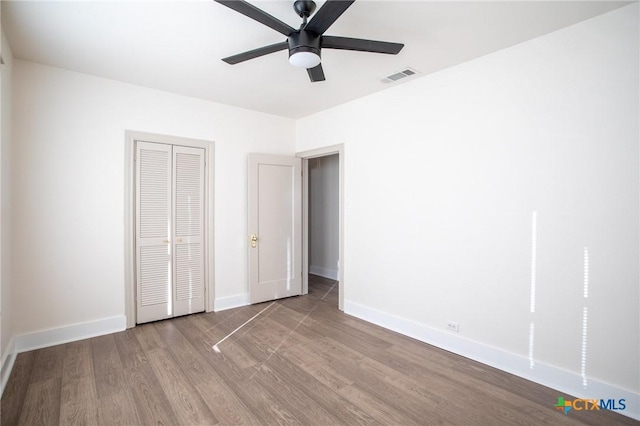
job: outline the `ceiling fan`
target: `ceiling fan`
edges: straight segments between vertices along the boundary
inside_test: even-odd
[[[279,32],[287,37],[287,41],[266,46],[221,59],[225,62],[232,65],[282,50],[288,49],[290,65],[306,68],[311,82],[325,81],[325,77],[321,62],[321,49],[336,49],[391,54],[398,54],[405,44],[353,38],[330,36],[324,35],[325,31],[348,9],[355,0],[346,1],[342,0],[327,0],[309,22],[307,22],[317,5],[311,0],[296,0],[293,5],[294,10],[304,20],[298,30],[294,28],[247,2],[242,0],[214,0],[226,6]]]

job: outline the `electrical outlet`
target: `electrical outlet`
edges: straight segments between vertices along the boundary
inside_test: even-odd
[[[451,321],[447,321],[447,329],[454,332],[459,332],[459,323]]]

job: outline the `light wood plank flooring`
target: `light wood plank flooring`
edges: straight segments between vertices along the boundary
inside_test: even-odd
[[[219,354],[211,347],[269,304],[262,304],[215,313],[193,315],[139,326],[123,332],[19,354],[1,402],[1,426],[73,424],[98,425],[204,425],[261,424],[336,425],[433,425],[437,424],[478,425],[550,424],[637,425],[635,421],[611,411],[560,413],[552,407],[561,393],[389,331],[341,313],[337,308],[338,287],[334,281],[311,276],[310,295],[278,301],[258,317],[219,345]]]

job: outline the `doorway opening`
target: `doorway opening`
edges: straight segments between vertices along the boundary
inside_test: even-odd
[[[344,295],[343,230],[343,203],[344,165],[343,144],[309,151],[298,153],[303,162],[303,294],[308,294],[326,301],[336,300],[339,309],[344,311]]]
[[[309,294],[326,299],[331,292],[335,299],[336,307],[338,303],[337,291],[332,291],[338,282],[338,256],[339,194],[338,186],[339,180],[339,154],[333,154],[325,156],[308,159],[308,238],[309,280]]]

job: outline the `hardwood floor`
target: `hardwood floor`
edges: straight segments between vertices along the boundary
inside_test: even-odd
[[[566,415],[553,409],[559,392],[386,330],[341,313],[337,308],[338,288],[334,281],[311,276],[309,295],[277,301],[259,316],[218,345],[220,353],[212,349],[213,345],[270,304],[255,305],[216,313],[200,314],[142,325],[123,332],[19,354],[1,401],[1,425],[53,425],[57,424],[114,425],[162,424],[167,425],[263,424],[340,425],[368,424],[385,425],[427,425],[438,424],[479,425],[548,424],[637,425],[636,421],[609,411],[573,411]]]

